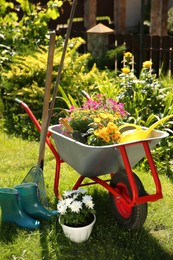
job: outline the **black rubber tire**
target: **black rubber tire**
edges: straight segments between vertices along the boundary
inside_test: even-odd
[[[111,192],[109,192],[111,204],[113,212],[114,217],[118,225],[118,226],[122,227],[126,229],[134,230],[139,229],[142,227],[146,220],[148,211],[148,203],[138,204],[134,206],[130,208],[132,209],[127,209],[127,215],[125,206],[122,206],[122,203],[118,205],[117,203],[118,203],[114,196]],[[128,178],[125,170],[116,173],[115,174],[111,180],[110,185],[112,187],[120,190],[121,186],[124,186],[127,191],[128,191],[127,198],[127,200],[129,196],[129,201],[132,197],[132,194]],[[146,195],[146,193],[142,183],[137,175],[134,172],[134,176],[139,196],[140,197]],[[124,209],[125,211],[126,212],[121,211],[121,206],[123,211]]]

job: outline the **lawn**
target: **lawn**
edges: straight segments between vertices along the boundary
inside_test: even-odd
[[[162,173],[160,173],[160,178],[163,190],[163,199],[153,203],[149,203],[148,217],[143,227],[138,231],[126,231],[119,228],[116,224],[113,218],[110,206],[108,193],[101,187],[98,184],[88,188],[90,193],[93,195],[95,203],[97,220],[90,238],[87,242],[80,244],[76,244],[66,239],[56,218],[50,222],[43,221],[41,227],[38,231],[28,231],[10,224],[1,224],[0,237],[0,259],[4,260],[11,259],[22,260],[49,259],[68,260],[72,259],[93,260],[97,259],[101,260],[108,259],[112,260],[125,259],[154,259],[173,259],[173,225],[172,202],[173,192],[171,180]],[[13,187],[21,182],[31,167],[37,163],[39,143],[26,141],[19,138],[8,136],[0,131],[0,141],[1,145],[0,152],[0,187]],[[53,189],[55,165],[55,161],[50,151],[46,147],[44,174],[49,204],[52,209],[56,209],[57,200],[54,195]],[[60,189],[62,191],[67,189],[71,189],[75,180],[78,175],[74,170],[64,163],[61,170]],[[143,171],[139,167],[135,169],[147,189],[152,190],[153,184],[149,174]]]

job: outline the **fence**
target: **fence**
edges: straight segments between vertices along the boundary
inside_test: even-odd
[[[141,42],[141,34],[122,34],[115,34],[110,37],[110,48],[115,48],[115,41],[118,46],[125,44],[128,51],[132,52],[134,55],[134,59],[135,65],[134,67],[136,72],[139,73],[143,61],[151,59],[153,63],[153,68],[155,72],[159,75],[161,68],[163,73],[169,73],[169,75],[173,75],[173,36],[156,36],[144,35]],[[114,22],[113,24],[114,15],[113,11],[114,1],[112,0],[107,1],[103,0],[97,1],[96,16],[96,22],[99,23],[100,22],[105,25],[113,29],[114,29]],[[72,27],[71,37],[76,37],[80,36],[87,41],[86,29],[84,25],[84,1],[78,1],[74,21]],[[60,15],[56,21],[51,20],[49,26],[49,27],[53,29],[57,28],[57,24],[59,29],[57,33],[61,35],[65,35],[68,21],[70,13],[71,7],[68,1],[64,1],[62,10],[60,8]],[[47,0],[42,0],[42,5],[46,4]],[[82,51],[88,50],[85,45]],[[33,2],[38,3],[38,0],[33,0]],[[118,69],[122,65],[120,62]]]
[[[110,37],[110,48],[115,48],[115,41],[118,46],[125,44],[128,51],[132,52],[134,54],[135,70],[138,74],[142,66],[143,61],[151,59],[153,63],[153,68],[156,74],[159,75],[161,70],[164,74],[169,72],[169,76],[173,74],[173,36],[156,36],[144,35],[141,42],[141,34],[116,34]],[[114,29],[113,20],[113,0],[107,1],[103,0],[99,0],[97,3],[97,13],[96,18],[98,23],[100,22],[109,27]],[[72,27],[71,37],[76,37],[80,36],[87,41],[86,29],[84,25],[84,1],[79,1],[78,4],[75,15],[75,18]],[[70,7],[69,3],[65,1],[63,5],[65,11],[61,13],[60,17],[56,20],[56,24],[59,28],[59,34],[64,35],[66,32],[66,27],[69,16],[70,11]],[[88,50],[85,45],[83,51]],[[120,63],[119,66],[123,66]]]
[[[141,68],[143,61],[152,59],[153,64],[153,69],[158,76],[161,72],[164,73],[169,73],[169,75],[173,75],[173,36],[167,35],[169,36],[156,36],[144,35],[141,40],[141,34],[115,34],[110,36],[109,47],[114,48],[116,42],[116,46],[125,45],[127,50],[133,53],[134,57],[135,66],[134,67],[138,75]],[[76,21],[73,23],[71,36],[76,37],[80,36],[85,39],[87,45],[87,36],[86,29],[83,24],[83,20],[80,21]],[[64,35],[66,32],[66,28],[60,28],[59,34]],[[106,20],[100,20],[104,25],[109,26]],[[87,48],[84,45],[84,52]]]
[[[156,36],[144,35],[141,40],[141,34],[132,35],[134,34],[125,34],[123,35],[119,34],[115,34],[111,35],[109,43],[109,48],[115,48],[115,45],[120,46],[124,44],[126,46],[126,50],[131,52],[134,56],[134,67],[136,74],[140,74],[139,73],[142,67],[142,62],[151,59],[153,63],[153,70],[159,77],[160,73],[166,74],[168,73],[170,77],[173,73],[173,36]],[[72,36],[80,36],[84,38],[87,45],[87,38],[85,30],[76,30],[79,28],[77,24],[73,27],[74,29],[72,32]],[[122,63],[118,62],[118,69],[122,68]],[[84,46],[83,51],[87,50],[87,46]]]

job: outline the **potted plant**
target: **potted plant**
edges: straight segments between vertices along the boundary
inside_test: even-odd
[[[64,191],[63,195],[62,200],[58,201],[57,208],[60,214],[59,221],[62,227],[64,233],[66,237],[67,237],[72,241],[78,243],[86,241],[89,237],[91,233],[96,220],[94,205],[93,201],[92,196],[86,194],[86,190],[82,189],[77,189],[79,190],[65,191]]]

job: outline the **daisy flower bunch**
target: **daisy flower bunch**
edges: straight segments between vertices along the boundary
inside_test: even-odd
[[[76,227],[80,227],[89,224],[93,219],[93,214],[95,214],[94,205],[93,199],[92,196],[86,194],[86,190],[82,189],[77,189],[79,190],[65,191],[64,191],[63,195],[63,199],[58,202],[57,207],[58,211],[60,214],[61,223],[69,226]]]

